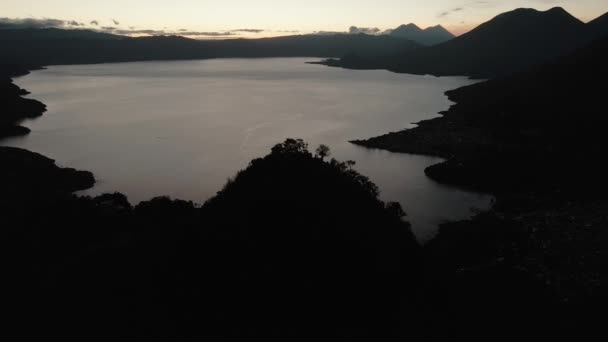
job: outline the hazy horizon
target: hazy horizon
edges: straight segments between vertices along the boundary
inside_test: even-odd
[[[373,3],[356,3],[340,0],[329,3],[318,0],[312,0],[303,5],[299,2],[291,1],[280,2],[265,0],[254,2],[236,0],[227,5],[218,4],[207,1],[178,0],[170,3],[135,0],[127,2],[112,0],[101,2],[64,0],[50,1],[31,0],[27,1],[5,0],[0,5],[0,24],[20,22],[43,27],[86,28],[126,35],[143,35],[174,34],[200,38],[255,38],[323,32],[347,32],[351,26],[360,28],[362,32],[382,32],[403,24],[414,23],[423,28],[440,25],[457,35],[464,33],[499,14],[517,8],[524,7],[546,10],[559,5],[581,20],[587,22],[608,11],[608,4],[593,0],[520,0],[498,1],[482,0],[472,1],[428,0],[423,8],[414,1],[381,0]]]

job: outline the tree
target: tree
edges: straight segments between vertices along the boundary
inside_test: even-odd
[[[305,154],[311,154],[308,150],[308,144],[301,139],[292,139],[290,138],[285,140],[285,142],[280,144],[275,145],[271,150],[271,154],[278,155],[282,155]]]
[[[386,211],[397,217],[402,218],[406,216],[408,216],[407,215],[398,202],[387,202],[385,206]]]
[[[330,148],[326,145],[322,144],[316,149],[316,156],[322,159],[322,161],[325,157],[329,157],[331,154]]]

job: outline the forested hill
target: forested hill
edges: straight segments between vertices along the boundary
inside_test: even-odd
[[[0,64],[13,63],[40,65],[63,64],[76,64],[156,60],[167,60],[248,57],[340,57],[350,54],[355,54],[370,57],[403,53],[420,47],[420,45],[406,39],[384,35],[380,36],[361,34],[315,34],[256,39],[202,40],[191,39],[178,36],[156,36],[135,38],[83,30],[39,29],[0,29],[0,42],[3,52],[0,56]]]

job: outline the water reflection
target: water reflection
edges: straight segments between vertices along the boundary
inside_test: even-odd
[[[314,147],[323,143],[331,147],[333,156],[342,160],[355,160],[359,171],[368,176],[380,187],[383,199],[401,202],[418,237],[423,241],[435,234],[437,222],[469,217],[471,207],[486,208],[490,197],[436,184],[424,176],[423,168],[438,162],[437,158],[399,154],[365,149],[349,144],[348,140],[374,136],[408,127],[414,122],[433,117],[451,105],[442,92],[471,83],[466,79],[395,74],[384,71],[353,71],[305,64],[305,59],[228,59],[203,61],[155,62],[68,66],[55,66],[16,80],[19,85],[31,91],[33,97],[47,103],[49,110],[41,119],[27,122],[32,131],[29,136],[8,141],[8,145],[25,148],[54,158],[62,165],[93,171],[100,182],[88,195],[121,190],[134,203],[160,194],[201,202],[214,195],[226,181],[253,158],[265,155],[273,145],[289,137],[303,138]]]

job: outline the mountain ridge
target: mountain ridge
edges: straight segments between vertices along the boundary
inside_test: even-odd
[[[587,25],[592,32],[591,34],[592,34],[594,38],[601,38],[605,36],[608,36],[608,12],[589,22]]]
[[[327,61],[326,65],[358,69],[385,69],[396,72],[415,74],[429,74],[437,76],[467,76],[475,78],[491,78],[505,76],[552,60],[581,48],[595,39],[597,35],[592,35],[589,26],[573,16],[561,7],[555,7],[546,11],[540,11],[528,8],[522,8],[500,14],[463,35],[437,45],[415,50],[399,55],[386,56],[374,59],[349,59],[342,61]]]
[[[132,37],[108,35],[91,31],[76,30],[44,29],[10,30],[0,28],[0,44],[11,46],[0,57],[0,64],[25,64],[37,65],[78,64],[137,61],[223,58],[300,57],[323,58],[332,57],[339,58],[345,55],[354,54],[369,57],[404,53],[410,50],[420,48],[420,44],[404,39],[384,35],[346,34],[320,35],[299,35],[254,39],[198,40],[177,36]]]
[[[404,24],[392,30],[389,34],[390,36],[408,39],[421,44],[428,46],[436,45],[453,39],[455,36],[450,32],[440,25],[433,26],[422,29],[414,23]]]

